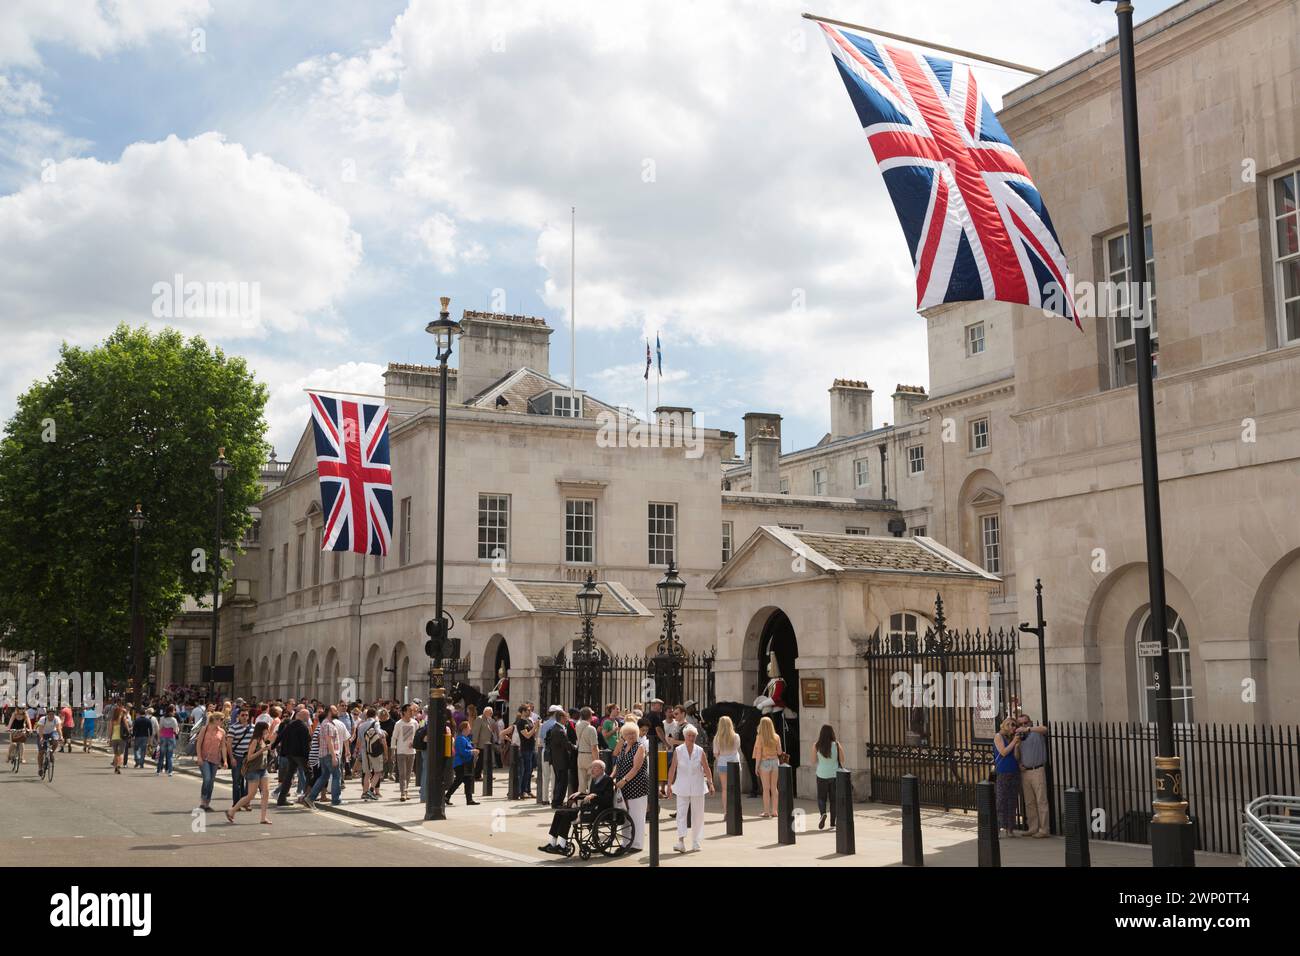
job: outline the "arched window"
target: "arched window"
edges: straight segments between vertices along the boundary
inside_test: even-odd
[[[1175,609],[1171,607],[1167,609],[1167,624],[1171,686],[1168,693],[1175,723],[1193,723],[1193,695],[1190,641],[1186,623]],[[1141,721],[1154,722],[1157,716],[1157,688],[1155,670],[1157,658],[1141,656],[1140,649],[1135,646],[1135,659],[1140,690],[1139,701]],[[1154,632],[1150,610],[1143,615],[1138,631],[1140,643],[1157,641],[1158,637]]]
[[[900,638],[917,638],[921,625],[921,619],[915,614],[907,612],[890,614],[890,619],[888,635],[891,639]]]

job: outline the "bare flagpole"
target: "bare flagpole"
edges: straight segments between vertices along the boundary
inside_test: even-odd
[[[988,56],[959,48],[944,45],[863,25],[832,19],[809,13],[803,13],[801,17],[814,21],[839,26],[909,43],[931,49],[964,57],[1005,68],[1037,76],[1045,74],[1044,70],[1030,66]]]
[[[576,392],[576,287],[575,283],[576,273],[576,207],[571,207],[571,305],[570,314],[571,336],[571,373],[570,404],[571,414],[577,417]]]

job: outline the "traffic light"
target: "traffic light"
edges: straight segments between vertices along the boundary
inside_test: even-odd
[[[436,619],[431,619],[426,624],[425,630],[429,639],[425,644],[426,655],[433,660],[441,660],[444,656],[444,652],[446,640],[445,625],[443,621]]]

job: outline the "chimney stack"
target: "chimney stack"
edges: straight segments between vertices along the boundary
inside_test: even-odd
[[[751,472],[752,483],[751,488],[755,493],[780,494],[779,462],[780,454],[780,439],[768,432],[760,432],[751,439],[747,449]]]
[[[928,397],[923,387],[898,384],[892,397],[894,410],[894,425],[899,426],[917,421],[915,406],[920,403],[926,401]]]
[[[832,440],[849,437],[865,433],[872,429],[872,391],[866,382],[836,378],[830,390],[830,432]]]
[[[781,429],[782,416],[772,413],[751,412],[743,416],[744,424],[744,447],[746,460],[749,461],[751,456],[751,443],[753,438],[760,433],[776,437],[778,453],[780,449]]]

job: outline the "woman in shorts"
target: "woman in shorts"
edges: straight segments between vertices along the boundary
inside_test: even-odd
[[[255,796],[260,792],[261,800],[261,823],[270,826],[272,822],[268,816],[269,790],[269,779],[267,773],[269,746],[266,735],[269,724],[264,722],[254,724],[253,734],[242,767],[245,789],[244,795],[226,811],[226,818],[232,825],[235,821],[235,813],[251,805]]]

